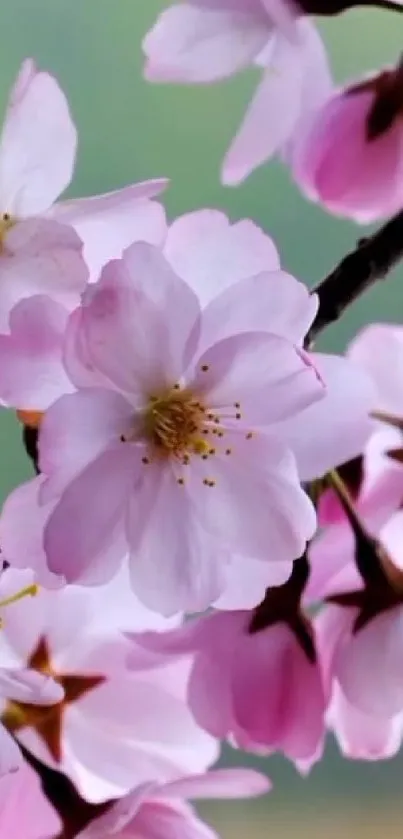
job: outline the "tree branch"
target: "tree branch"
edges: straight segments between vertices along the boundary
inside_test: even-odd
[[[332,323],[338,320],[347,308],[364,292],[378,281],[383,280],[394,267],[403,257],[403,209],[374,234],[360,242],[355,250],[346,256],[336,268],[312,290],[319,296],[319,307],[318,312],[306,339],[306,346],[310,348],[320,332]]]

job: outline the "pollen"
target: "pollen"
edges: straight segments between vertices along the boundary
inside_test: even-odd
[[[157,396],[150,397],[148,406],[143,416],[143,435],[148,441],[153,452],[160,456],[172,456],[180,459],[185,463],[189,463],[189,455],[194,454],[202,456],[208,452],[209,444],[203,437],[205,420],[204,407],[188,389],[178,389],[175,384],[172,388]]]

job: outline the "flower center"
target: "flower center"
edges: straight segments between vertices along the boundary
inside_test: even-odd
[[[190,452],[200,454],[208,450],[209,446],[203,435],[208,433],[208,429],[204,428],[206,410],[202,403],[187,389],[181,390],[177,385],[163,394],[150,397],[149,404],[145,412],[143,420],[143,428],[144,434],[151,444],[154,451],[160,455],[182,457]]]

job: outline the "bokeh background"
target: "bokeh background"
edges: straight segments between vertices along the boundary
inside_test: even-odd
[[[161,0],[16,0],[0,3],[0,107],[4,107],[8,89],[23,57],[31,56],[57,76],[68,96],[81,138],[75,179],[69,194],[78,196],[100,192],[150,177],[168,176],[173,182],[164,199],[170,217],[201,206],[221,207],[233,218],[251,217],[272,234],[278,245],[286,268],[312,286],[355,244],[363,229],[326,215],[302,198],[282,167],[274,162],[258,171],[239,189],[224,189],[218,179],[220,163],[258,77],[251,71],[223,84],[202,88],[150,86],[141,80],[141,39],[166,3]],[[225,837],[293,837],[350,837],[376,839],[387,831],[388,839],[402,837],[402,759],[377,764],[351,763],[343,761],[330,743],[326,759],[304,780],[279,758],[259,762],[274,780],[274,791],[265,801],[208,806],[203,809]],[[338,81],[396,59],[402,47],[403,18],[393,13],[362,9],[320,24]],[[321,346],[340,351],[358,328],[370,320],[403,320],[403,270],[356,303],[344,320],[326,333]],[[13,417],[3,413],[0,418],[0,497],[31,472],[20,443],[20,429]],[[228,755],[231,762],[241,761],[241,755]]]

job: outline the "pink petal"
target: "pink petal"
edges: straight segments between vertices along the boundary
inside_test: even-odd
[[[178,839],[179,835],[183,839],[217,839],[217,834],[201,821],[191,808],[177,800],[172,802],[156,801],[144,804],[134,821],[132,827],[145,839]]]
[[[229,185],[236,185],[246,178],[253,170],[266,161],[283,146],[292,134],[300,112],[300,107],[302,76],[302,55],[298,46],[292,43],[280,34],[273,36],[270,62],[249,106],[242,125],[225,158],[222,171],[222,183]]]
[[[4,786],[3,778],[11,775],[13,776],[20,771],[23,760],[20,750],[16,742],[4,726],[0,723],[0,797],[1,795],[1,786]],[[0,802],[0,823],[3,827],[2,819],[3,815],[2,808],[4,808],[4,802]],[[15,827],[15,813],[13,810],[13,819],[12,826]]]
[[[18,217],[24,217],[41,213],[49,207],[70,182],[73,172],[77,141],[76,129],[72,121],[67,101],[55,78],[44,72],[35,72],[34,66],[24,64],[11,96],[0,144],[0,201],[2,210]]]
[[[173,385],[181,375],[189,352],[188,342],[189,336],[199,316],[199,306],[196,296],[186,284],[175,275],[159,250],[145,243],[138,243],[131,246],[125,253],[123,260],[109,263],[104,270],[99,284],[89,291],[85,302],[84,325],[86,336],[86,344],[90,359],[97,369],[117,386],[143,401],[156,389]],[[194,340],[198,338],[196,330]]]
[[[130,567],[133,589],[146,606],[167,616],[183,611],[201,611],[208,607],[220,594],[224,586],[224,574],[228,556],[221,546],[206,532],[198,519],[187,490],[185,477],[185,486],[179,486],[171,467],[151,464],[144,468],[143,483],[132,498],[128,524],[128,538],[131,550]]]
[[[231,456],[214,458],[212,467],[201,461],[197,472],[197,463],[191,464],[196,476],[191,488],[193,502],[196,506],[200,520],[211,533],[220,537],[224,544],[237,553],[269,561],[290,561],[303,553],[307,539],[311,538],[316,528],[316,517],[311,503],[299,484],[294,458],[289,450],[284,449],[277,439],[258,433],[253,439],[245,441],[239,436],[229,440],[233,451]],[[217,483],[212,487],[203,485],[203,477],[214,479]]]
[[[279,257],[272,239],[260,228],[248,219],[231,224],[227,217],[220,211],[207,209],[185,214],[174,221],[169,229],[164,250],[166,257],[176,273],[184,279],[196,293],[203,306],[226,289],[243,279],[257,275],[264,271],[278,271],[280,267]]]
[[[252,558],[233,554],[226,570],[226,583],[223,593],[214,604],[215,609],[228,610],[251,609],[258,605],[264,598],[265,592],[268,587],[280,585],[288,579],[292,570],[292,562],[276,563],[269,563]]]
[[[65,575],[66,581],[92,585],[110,580],[119,567],[126,552],[123,530],[125,506],[131,484],[136,474],[136,460],[127,449],[124,443],[101,454],[80,473],[68,486],[49,518],[44,535],[44,544],[49,568],[53,573]]]
[[[255,11],[251,14],[240,9],[210,8],[200,8],[196,5],[187,5],[181,3],[164,10],[153,27],[147,34],[143,42],[143,50],[146,57],[145,74],[146,78],[153,81],[198,82],[209,82],[232,75],[250,63],[263,47],[270,32],[269,22],[261,8],[260,14]]]
[[[42,219],[35,219],[19,223],[7,234],[5,248],[0,261],[0,301],[1,305],[0,332],[7,332],[9,314],[14,305],[22,299],[37,294],[47,295],[64,306],[70,311],[78,305],[88,277],[88,271],[82,256],[82,244],[76,233],[69,227],[50,220]]]
[[[61,701],[64,696],[64,691],[62,687],[50,677],[36,671],[28,669],[12,669],[0,668],[0,693],[3,698],[25,703],[44,705],[52,705]]]
[[[386,215],[390,215],[400,206],[402,199],[400,175],[402,169],[403,135],[399,120],[395,121],[392,127],[375,140],[368,142],[366,136],[366,121],[373,103],[374,93],[367,89],[355,94],[342,90],[329,99],[317,112],[311,124],[293,150],[293,173],[298,183],[311,198],[321,201],[333,213],[349,216],[362,223],[368,223]]]
[[[214,769],[202,775],[191,776],[167,784],[163,789],[165,794],[190,799],[213,799],[218,798],[233,799],[259,796],[270,790],[271,786],[269,779],[261,773],[251,769],[241,768],[233,768],[229,769]]]
[[[350,345],[348,351],[349,358],[356,364],[365,369],[374,380],[378,391],[376,403],[376,408],[399,416],[403,415],[403,398],[400,386],[403,376],[403,328],[395,324],[378,324],[374,323],[364,328],[353,341]]]
[[[402,653],[402,643],[403,613],[401,607],[396,607],[374,618],[365,628],[358,632],[338,650],[335,662],[336,673],[342,689],[350,703],[356,705],[358,709],[367,714],[383,717],[391,717],[400,712],[403,706],[403,670],[401,665]]]
[[[368,415],[376,403],[376,394],[371,378],[348,360],[341,357],[312,354],[311,358],[323,379],[326,389],[325,397],[294,416],[284,420],[276,426],[275,431],[294,452],[297,460],[299,473],[302,480],[309,480],[323,475],[330,469],[360,454],[374,426]],[[314,427],[316,434],[311,434]]]
[[[62,827],[60,819],[49,803],[42,790],[39,776],[26,762],[20,759],[21,764],[16,772],[11,775],[2,778],[0,782],[0,824],[5,836],[19,836],[25,839],[48,839],[58,834]],[[14,744],[13,749],[20,751],[12,739],[8,736],[9,742]],[[1,750],[3,753],[3,741]]]
[[[289,628],[284,625],[278,625],[254,635],[245,636],[237,651],[236,664],[233,675],[234,713],[238,725],[242,730],[241,736],[244,748],[250,740],[272,750],[281,749],[290,758],[296,760],[307,760],[315,754],[324,736],[325,699],[319,668],[310,662]]]
[[[45,479],[42,475],[18,487],[8,496],[3,507],[0,519],[0,538],[3,552],[12,568],[32,568],[35,573],[35,581],[49,588],[57,587],[63,580],[50,572],[47,566],[46,557],[43,547],[43,533],[45,525],[52,509],[51,505],[39,505],[39,495]]]
[[[327,715],[327,721],[334,733],[342,753],[347,758],[358,760],[370,760],[389,759],[397,754],[401,746],[403,721],[401,714],[391,718],[383,718],[365,714],[349,703],[340,689],[336,684],[331,706]]]
[[[52,211],[52,216],[62,222],[72,225],[78,233],[84,244],[84,256],[90,271],[90,278],[96,280],[104,264],[111,259],[122,257],[123,250],[136,241],[143,241],[158,245],[162,244],[166,231],[165,213],[162,205],[150,200],[167,188],[168,180],[160,179],[136,184],[102,195],[82,199],[66,201],[55,206]]]
[[[196,360],[194,377],[189,386],[203,398],[209,410],[223,417],[223,425],[236,426],[236,404],[240,403],[242,426],[266,425],[274,423],[297,413],[323,396],[324,387],[315,370],[304,355],[289,341],[279,336],[268,333],[249,332],[229,337],[215,344]]]
[[[118,443],[122,435],[130,431],[134,412],[129,403],[119,394],[110,390],[93,388],[66,395],[60,398],[46,413],[41,424],[39,443],[41,471],[45,473],[48,479],[45,483],[41,493],[41,501],[45,502],[57,497],[80,472],[99,455],[110,447]]]
[[[29,410],[44,410],[63,394],[69,392],[73,389],[62,362],[62,353],[63,339],[69,313],[59,304],[48,297],[36,295],[17,303],[10,313],[10,335],[0,335],[0,398],[8,405],[15,408]]]
[[[212,343],[242,332],[257,331],[271,333],[286,339],[297,345],[301,345],[316,313],[318,304],[316,295],[310,294],[307,288],[296,280],[292,276],[281,271],[271,271],[251,276],[234,283],[211,301],[203,312],[202,317],[200,343],[202,349],[208,348]]]

